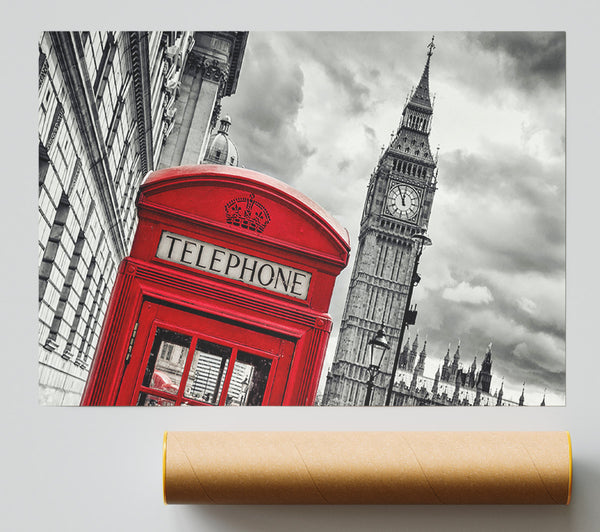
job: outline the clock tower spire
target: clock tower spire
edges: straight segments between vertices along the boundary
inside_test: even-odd
[[[373,405],[384,404],[387,387],[392,376],[393,364],[405,312],[407,324],[414,324],[415,311],[407,308],[407,302],[419,278],[415,271],[415,263],[420,255],[423,243],[416,235],[423,236],[428,226],[437,179],[436,162],[432,156],[429,141],[433,112],[429,89],[430,62],[435,47],[433,39],[428,46],[427,58],[419,83],[405,103],[400,123],[388,146],[382,152],[376,167],[371,176],[361,222],[356,256],[337,344],[334,361],[328,375],[322,404],[358,405],[364,403],[369,363],[367,344],[383,322],[390,334],[391,348],[387,352],[375,381],[371,401]],[[392,404],[402,404],[402,399],[397,393]]]

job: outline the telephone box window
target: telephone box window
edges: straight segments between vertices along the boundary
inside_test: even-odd
[[[193,399],[215,405],[219,404],[220,399],[232,351],[233,349],[200,339],[197,343],[191,367],[184,394],[186,398]]]
[[[175,401],[154,395],[149,394],[145,393],[140,393],[138,401],[137,406],[175,406]]]
[[[170,394],[177,395],[179,388],[185,365],[186,358],[191,346],[192,338],[189,336],[165,329],[161,328],[157,328],[143,382],[143,386],[162,391]]]
[[[227,397],[226,405],[237,405],[241,406],[246,405],[252,406],[262,404],[263,397],[266,389],[269,373],[271,366],[271,360],[241,351],[239,351],[234,365]]]

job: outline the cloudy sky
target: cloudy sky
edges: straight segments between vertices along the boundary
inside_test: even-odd
[[[538,405],[547,387],[546,404],[565,404],[565,38],[563,33],[458,33],[436,33],[430,73],[430,91],[435,94],[434,117],[430,142],[433,151],[439,146],[439,181],[428,231],[434,245],[425,249],[419,269],[423,279],[413,295],[419,310],[418,323],[408,333],[429,339],[426,374],[433,376],[450,343],[452,354],[460,338],[463,363],[469,366],[476,354],[480,363],[488,343],[493,342],[493,391],[504,377],[505,398],[517,400],[525,381],[526,403]],[[431,33],[305,33],[250,33],[236,95],[223,100],[223,113],[232,116],[231,137],[239,148],[241,165],[286,181],[321,204],[347,227],[355,247],[369,177],[391,132],[397,128],[408,92],[417,84],[423,69]],[[335,323],[326,366],[331,362],[353,262],[338,279],[330,311]]]

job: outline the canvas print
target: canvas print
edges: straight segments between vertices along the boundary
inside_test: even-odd
[[[565,183],[565,32],[265,32],[228,31],[48,32],[39,37],[39,402],[45,405],[214,406],[548,406],[565,404]]]

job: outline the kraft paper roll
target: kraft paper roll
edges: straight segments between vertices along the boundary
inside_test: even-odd
[[[163,478],[165,503],[220,504],[569,504],[572,474],[570,436],[566,432],[219,432],[167,432],[164,437]]]

